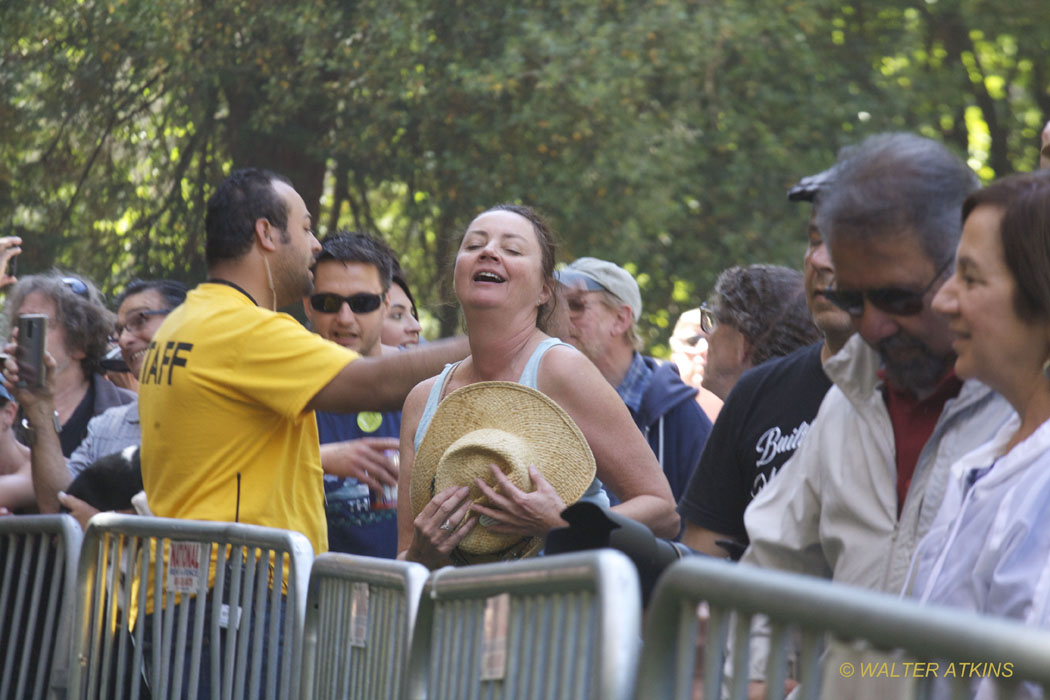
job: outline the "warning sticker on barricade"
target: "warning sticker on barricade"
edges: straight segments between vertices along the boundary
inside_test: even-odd
[[[220,629],[239,629],[239,624],[241,619],[242,609],[240,606],[236,607],[231,626],[230,611],[230,606],[224,602],[220,607],[219,624]]]
[[[501,680],[505,677],[507,661],[507,635],[509,625],[510,595],[505,593],[486,599],[483,621],[482,655],[481,660],[481,681]]]
[[[352,585],[351,599],[350,630],[351,637],[350,642],[351,646],[360,647],[366,646],[369,623],[369,598],[370,594],[369,585],[363,582],[357,582]]]
[[[199,593],[205,590],[208,561],[206,547],[203,543],[168,541],[168,566],[166,584],[166,588],[169,593]]]

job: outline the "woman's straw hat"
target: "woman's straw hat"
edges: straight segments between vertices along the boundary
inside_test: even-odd
[[[594,480],[596,469],[594,458],[586,439],[568,414],[550,398],[536,390],[514,382],[480,382],[463,387],[451,393],[438,405],[413,463],[410,491],[414,518],[436,494],[451,485],[469,486],[471,501],[485,503],[485,498],[474,482],[475,476],[496,487],[489,465],[496,464],[517,487],[525,491],[534,490],[528,471],[530,464],[535,466],[568,506],[579,500]],[[458,561],[480,562],[533,555],[542,547],[543,537],[529,538],[493,533],[486,526],[487,518],[482,518],[457,548]]]

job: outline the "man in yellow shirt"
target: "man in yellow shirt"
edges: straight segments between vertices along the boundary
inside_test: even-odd
[[[313,290],[311,266],[319,249],[304,200],[283,177],[263,170],[239,170],[222,183],[208,201],[206,219],[208,280],[189,293],[185,302],[169,315],[151,341],[140,377],[143,481],[150,509],[156,516],[241,522],[302,531],[318,553],[328,550],[319,446],[314,409],[347,412],[397,410],[414,384],[437,373],[444,364],[466,356],[466,339],[429,343],[419,349],[367,359],[306,330],[291,316],[275,310],[297,302]]]

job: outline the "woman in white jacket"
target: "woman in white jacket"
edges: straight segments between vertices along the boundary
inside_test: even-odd
[[[994,439],[954,463],[943,501],[931,530],[916,550],[909,592],[925,602],[944,604],[1041,625],[1047,624],[1050,586],[1050,253],[1050,171],[1006,177],[970,195],[963,207],[964,228],[957,252],[955,273],[934,297],[933,308],[949,317],[957,358],[954,371],[962,378],[977,378],[1001,394],[1018,413]]]

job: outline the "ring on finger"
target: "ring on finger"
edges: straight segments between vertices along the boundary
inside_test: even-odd
[[[438,528],[444,531],[453,531],[453,526],[450,519],[447,518]]]

